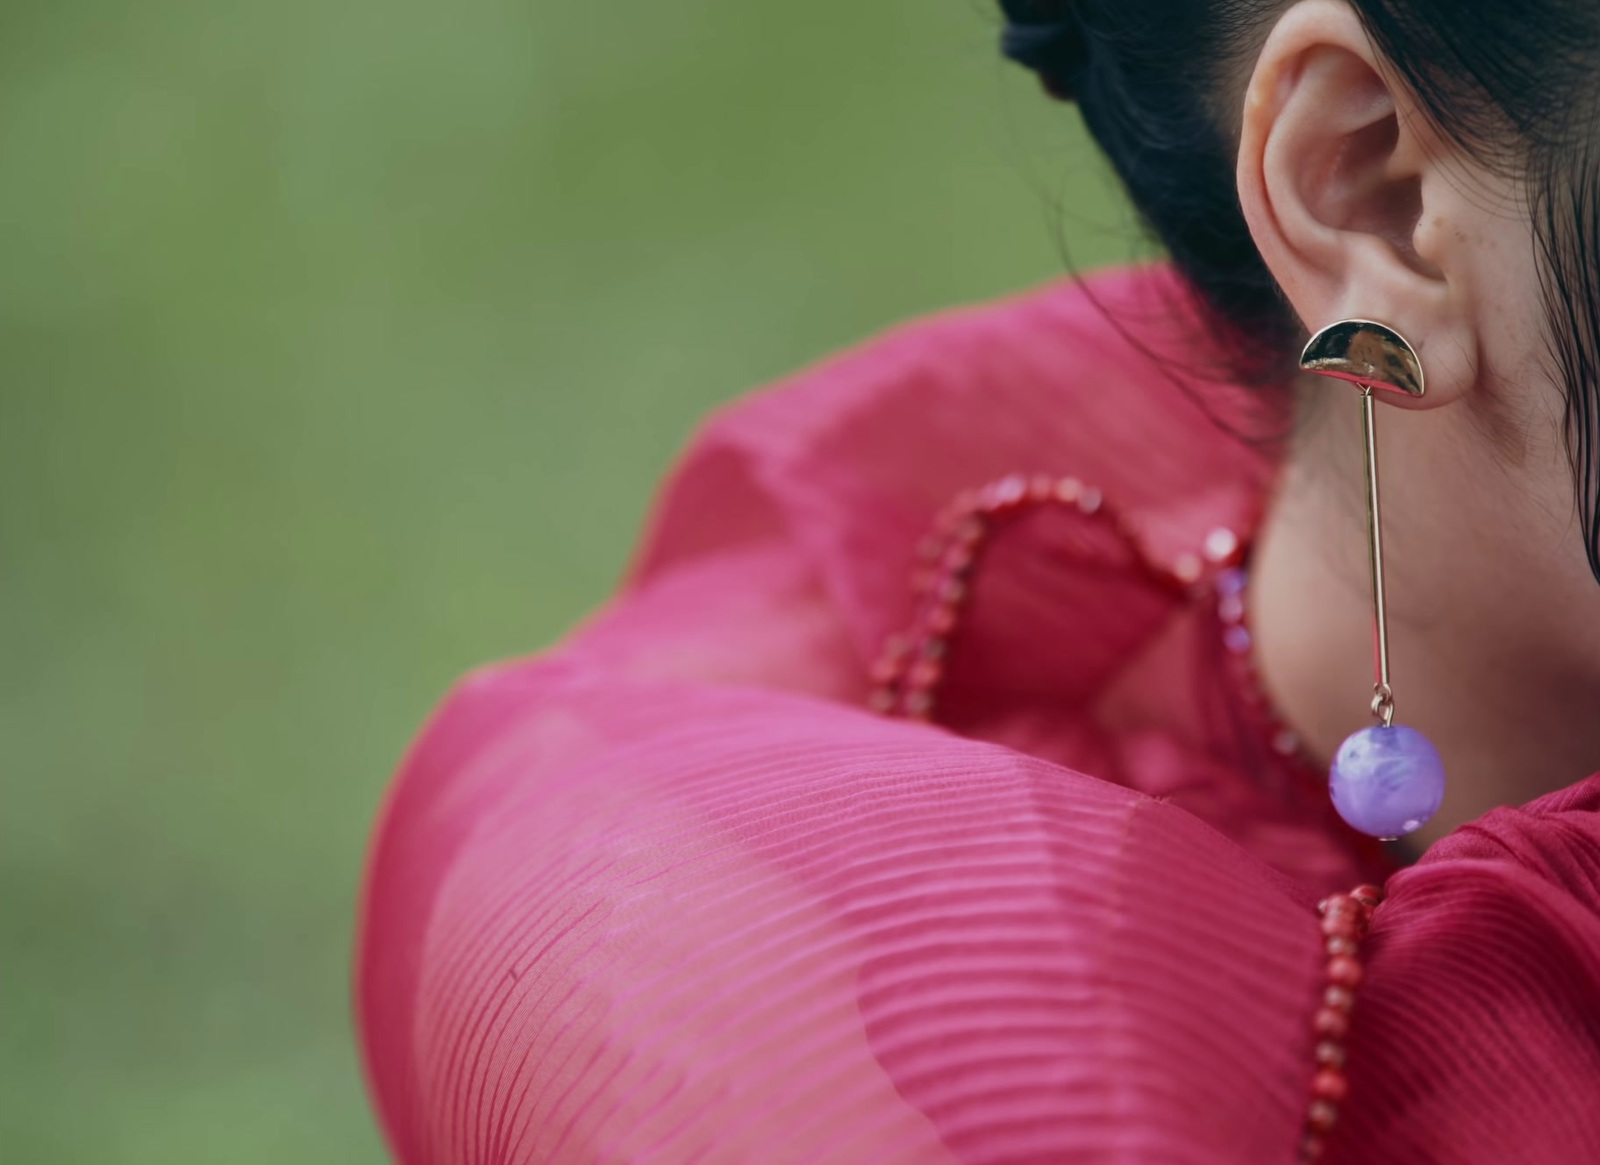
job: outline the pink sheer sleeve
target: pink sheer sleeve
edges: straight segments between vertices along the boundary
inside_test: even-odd
[[[606,677],[556,662],[482,674],[457,693],[406,766],[374,862],[362,986],[363,1023],[379,1103],[402,1161],[1054,1161],[1099,1158],[1125,1145],[1146,1160],[1278,1162],[1291,1150],[1301,1112],[1296,1066],[1310,1053],[1300,1008],[1318,973],[1316,924],[1303,897],[1185,812],[1003,749],[793,696]]]

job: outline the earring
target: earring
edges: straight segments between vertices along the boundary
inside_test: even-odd
[[[1392,328],[1369,320],[1345,320],[1325,328],[1312,337],[1299,360],[1301,370],[1352,382],[1359,388],[1364,433],[1369,556],[1374,617],[1375,681],[1371,708],[1377,724],[1352,733],[1340,746],[1330,770],[1330,796],[1341,817],[1358,831],[1390,841],[1417,830],[1438,811],[1445,789],[1444,766],[1434,745],[1418,730],[1394,723],[1395,705],[1389,667],[1373,390],[1382,389],[1420,398],[1426,390],[1421,362],[1412,346]]]

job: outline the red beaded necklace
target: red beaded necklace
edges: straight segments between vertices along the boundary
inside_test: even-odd
[[[1233,531],[1221,527],[1208,534],[1199,552],[1183,554],[1168,566],[1151,561],[1126,521],[1100,490],[1071,477],[1013,475],[960,495],[938,515],[933,530],[918,547],[919,564],[913,580],[914,612],[908,629],[889,638],[871,671],[871,707],[880,713],[922,721],[933,721],[947,656],[970,592],[971,578],[986,542],[999,526],[1021,513],[1048,507],[1067,508],[1108,526],[1132,549],[1138,568],[1159,586],[1181,596],[1214,595],[1227,663],[1256,732],[1292,773],[1311,788],[1325,788],[1325,777],[1301,749],[1298,737],[1274,710],[1255,672],[1246,615],[1243,544]],[[1344,1044],[1363,972],[1359,947],[1383,892],[1378,886],[1364,885],[1347,894],[1337,894],[1318,904],[1326,957],[1324,990],[1311,1022],[1315,1052],[1298,1160],[1303,1165],[1319,1162],[1348,1091]]]

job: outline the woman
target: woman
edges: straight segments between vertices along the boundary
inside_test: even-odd
[[[555,653],[469,677],[425,731],[397,778],[372,854],[356,984],[368,1070],[391,1145],[402,1162],[667,1161],[1587,1162],[1600,1160],[1600,775],[1600,458],[1600,138],[1600,10],[1576,0],[1010,0],[1003,44],[1058,96],[1074,100],[1173,261],[914,325],[730,409],[707,426],[670,483],[623,595]],[[1410,835],[1386,847],[1341,823],[1328,794],[1361,777],[1341,742],[1405,726],[1432,739],[1450,777],[1436,815],[1369,830]],[[1336,380],[1295,372],[1306,335],[1350,320],[1384,323],[1427,391],[1334,353]],[[1362,408],[1376,415],[1387,589],[1386,666],[1374,698]]]

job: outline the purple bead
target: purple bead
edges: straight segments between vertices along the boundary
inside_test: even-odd
[[[1341,817],[1358,831],[1390,840],[1416,831],[1435,814],[1442,802],[1446,777],[1438,751],[1422,733],[1403,725],[1367,727],[1349,736],[1339,748],[1330,772],[1330,796]]]
[[[1247,574],[1242,568],[1235,567],[1223,570],[1218,575],[1216,581],[1216,587],[1218,594],[1225,597],[1238,596],[1242,595],[1247,585]]]

